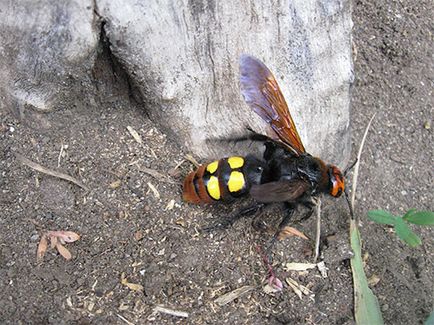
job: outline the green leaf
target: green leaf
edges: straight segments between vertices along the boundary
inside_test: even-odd
[[[397,218],[397,221],[395,225],[395,229],[397,236],[407,244],[412,247],[416,247],[420,245],[422,243],[420,238],[415,234],[401,218]]]
[[[428,318],[424,323],[424,325],[434,325],[434,310],[433,310]]]
[[[394,225],[397,218],[388,212],[383,210],[372,210],[368,212],[368,218],[373,221],[377,223],[383,224]]]
[[[354,255],[351,259],[351,266],[354,284],[355,306],[355,315],[356,323],[360,325],[366,324],[375,325],[379,325],[384,324],[378,300],[369,287],[367,279],[363,269],[363,265],[361,249],[361,241],[359,232],[355,221],[351,219],[350,232],[350,239],[351,245]]]
[[[404,219],[410,215],[416,212],[418,210],[413,208],[411,209],[409,209],[403,217]]]
[[[408,222],[419,225],[430,225],[430,226],[434,225],[434,212],[428,211],[423,211],[409,210],[402,218]]]

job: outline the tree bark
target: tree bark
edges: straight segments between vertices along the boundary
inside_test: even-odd
[[[336,163],[346,163],[350,153],[349,132],[350,85],[353,77],[351,55],[351,6],[349,0],[311,1],[245,1],[241,2],[221,1],[142,1],[77,0],[73,1],[21,1],[17,4],[11,2],[1,4],[1,47],[2,51],[0,91],[5,103],[15,105],[22,111],[27,104],[38,110],[51,110],[70,99],[93,102],[96,90],[83,93],[82,84],[93,85],[95,77],[93,70],[97,57],[97,50],[103,34],[107,37],[112,55],[126,72],[127,86],[134,89],[135,97],[153,121],[176,140],[200,157],[215,158],[231,154],[244,154],[250,150],[245,143],[236,148],[223,142],[209,141],[217,138],[245,134],[247,125],[263,133],[265,124],[243,102],[239,89],[238,58],[245,52],[262,60],[275,75],[285,96],[301,137],[308,151]]]

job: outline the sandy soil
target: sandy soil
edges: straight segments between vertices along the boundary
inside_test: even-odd
[[[189,150],[175,145],[147,119],[141,107],[131,107],[128,95],[120,86],[117,95],[107,98],[102,94],[98,101],[87,106],[61,107],[55,112],[43,114],[27,110],[22,121],[10,112],[0,112],[1,157],[0,162],[0,289],[0,323],[123,323],[265,324],[349,324],[354,322],[351,272],[349,267],[348,216],[344,200],[323,199],[322,258],[329,270],[327,279],[317,271],[297,272],[284,270],[287,262],[309,262],[312,258],[312,243],[294,236],[279,242],[275,248],[274,267],[280,279],[290,277],[309,288],[313,293],[300,299],[286,284],[282,293],[266,294],[262,288],[266,282],[266,271],[256,248],[270,240],[270,234],[255,231],[249,219],[242,219],[229,229],[203,234],[198,231],[201,227],[230,214],[237,206],[197,207],[182,203],[180,183],[183,176],[194,167],[183,159]],[[379,299],[386,324],[421,324],[433,309],[434,250],[432,229],[415,229],[425,243],[417,249],[409,249],[386,227],[368,222],[365,214],[369,209],[383,208],[400,215],[410,208],[433,210],[433,165],[434,159],[432,126],[433,108],[433,3],[429,1],[354,1],[354,20],[355,83],[353,88],[352,115],[353,143],[357,146],[369,118],[377,112],[362,161],[356,213],[361,217],[367,276],[379,278],[372,289]],[[36,249],[42,233],[47,230],[72,230],[82,235],[80,240],[67,246],[74,257],[67,262],[54,250],[49,250],[41,264],[36,262]],[[36,172],[15,159],[16,152],[44,166],[70,174],[86,184],[88,191],[66,181]],[[243,286],[252,286],[246,294],[223,306],[216,304],[215,298]],[[153,312],[156,304],[188,313],[188,319]],[[314,236],[315,220],[311,218],[295,226],[310,237]],[[143,144],[136,142],[127,129],[129,125],[141,135]],[[128,283],[140,284],[143,289],[136,291],[121,282],[122,274]],[[268,220],[271,225],[279,221],[277,209]],[[149,175],[149,169],[159,172],[162,176]],[[99,89],[117,86],[101,84]]]

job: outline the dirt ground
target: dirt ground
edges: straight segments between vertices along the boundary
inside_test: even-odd
[[[127,93],[121,90],[114,96],[104,96],[104,89],[117,85],[99,84],[100,100],[84,106],[60,107],[54,112],[43,114],[28,109],[21,120],[11,112],[0,112],[1,157],[0,162],[0,290],[0,323],[107,323],[276,324],[354,324],[352,279],[349,265],[348,216],[344,200],[323,199],[322,258],[328,268],[328,277],[323,278],[316,269],[305,272],[285,271],[286,262],[311,262],[312,242],[291,236],[275,246],[274,268],[281,280],[290,277],[309,288],[313,293],[300,299],[287,284],[281,293],[268,294],[263,291],[267,273],[256,248],[269,240],[271,235],[255,231],[249,219],[242,219],[229,229],[205,234],[198,231],[201,227],[234,211],[234,206],[198,207],[182,203],[180,181],[193,166],[188,162],[179,165],[189,151],[174,144],[149,121],[139,105],[132,108]],[[365,213],[371,209],[383,208],[400,215],[410,208],[433,210],[433,166],[434,158],[432,125],[433,111],[433,1],[354,1],[354,20],[355,81],[352,92],[352,122],[353,156],[370,116],[377,112],[362,161],[356,212],[361,218],[367,277],[380,280],[371,287],[378,297],[386,324],[421,324],[433,309],[434,248],[433,229],[415,229],[424,242],[418,249],[409,249],[386,227],[368,222]],[[74,257],[67,262],[54,250],[49,250],[42,263],[36,263],[36,248],[44,230],[70,230],[81,234],[80,240],[67,246]],[[15,157],[16,152],[44,166],[70,174],[86,184],[88,191],[66,181],[39,173],[20,163]],[[252,286],[248,293],[223,306],[216,304],[215,298],[243,286]],[[310,237],[314,236],[315,220],[311,218],[295,226]],[[187,319],[153,311],[157,305],[188,313]],[[136,291],[121,283],[122,273],[127,282],[141,285],[144,289]],[[141,135],[143,144],[136,142],[127,129],[129,125]],[[153,177],[146,168],[166,175]],[[96,67],[95,75],[104,70]],[[108,64],[102,56],[101,65]]]

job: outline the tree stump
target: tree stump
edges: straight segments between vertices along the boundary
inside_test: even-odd
[[[28,107],[36,111],[51,111],[61,105],[95,103],[95,97],[101,95],[95,80],[102,74],[94,74],[102,41],[108,42],[109,54],[121,69],[126,81],[123,85],[154,122],[180,144],[201,158],[217,158],[231,154],[244,154],[251,150],[246,143],[235,148],[226,143],[211,140],[246,133],[247,126],[264,133],[265,125],[244,103],[239,90],[239,56],[244,53],[258,57],[269,67],[279,82],[307,151],[328,161],[343,165],[348,161],[350,150],[349,124],[350,88],[353,77],[351,55],[351,4],[350,0],[312,1],[278,1],[274,3],[262,0],[241,2],[191,1],[111,1],[107,0],[85,1],[23,1],[0,3],[0,46],[2,54],[0,58],[0,83],[1,107],[13,107],[23,115]]]

